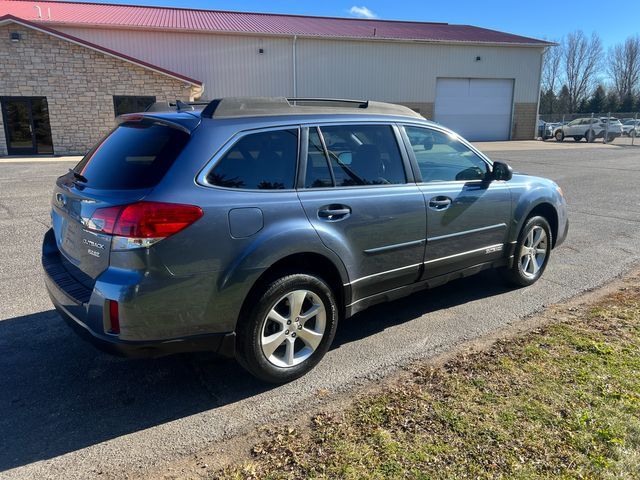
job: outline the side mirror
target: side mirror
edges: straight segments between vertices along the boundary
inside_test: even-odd
[[[497,161],[493,163],[493,167],[491,177],[492,180],[500,180],[507,181],[511,179],[513,175],[513,170],[508,164],[501,162]]]

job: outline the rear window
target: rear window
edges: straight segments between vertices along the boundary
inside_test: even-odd
[[[154,187],[166,173],[189,140],[189,134],[156,122],[133,122],[120,125],[95,146],[77,165],[74,170],[86,177],[88,186],[100,189],[142,189]]]

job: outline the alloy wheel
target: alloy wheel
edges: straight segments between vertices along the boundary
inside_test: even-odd
[[[326,309],[324,304],[317,294],[309,290],[296,290],[286,294],[276,301],[263,321],[260,338],[262,351],[266,359],[275,366],[286,368],[300,364],[309,358],[319,346],[324,336],[326,325]]]
[[[534,225],[528,233],[520,249],[520,264],[523,274],[529,278],[534,278],[543,266],[546,259],[548,247],[548,238],[544,229],[538,225]]]

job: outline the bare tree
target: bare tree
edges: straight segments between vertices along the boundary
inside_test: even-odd
[[[573,112],[592,90],[601,66],[602,46],[599,36],[594,32],[589,39],[583,32],[579,30],[568,35],[564,43],[563,56],[563,64],[566,81],[569,93],[569,107]]]
[[[563,46],[558,43],[558,45],[549,47],[545,50],[543,58],[542,82],[542,92],[552,92],[556,93],[556,89],[560,84],[561,66],[563,55]]]
[[[615,45],[609,51],[607,70],[611,78],[614,87],[620,98],[631,97],[640,87],[640,35],[629,37],[623,42]]]

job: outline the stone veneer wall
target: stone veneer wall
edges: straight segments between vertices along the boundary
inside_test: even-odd
[[[83,154],[97,141],[114,126],[113,95],[126,95],[155,96],[158,101],[181,99],[186,101],[198,92],[198,88],[187,83],[50,35],[15,24],[0,25],[0,96],[41,96],[47,97],[54,150],[55,154]],[[7,155],[7,149],[3,121],[0,114],[0,155]],[[10,41],[10,32],[19,32],[22,39],[18,42]]]
[[[536,131],[538,107],[537,103],[515,103],[513,112],[512,131],[511,140],[530,140],[536,138]]]

